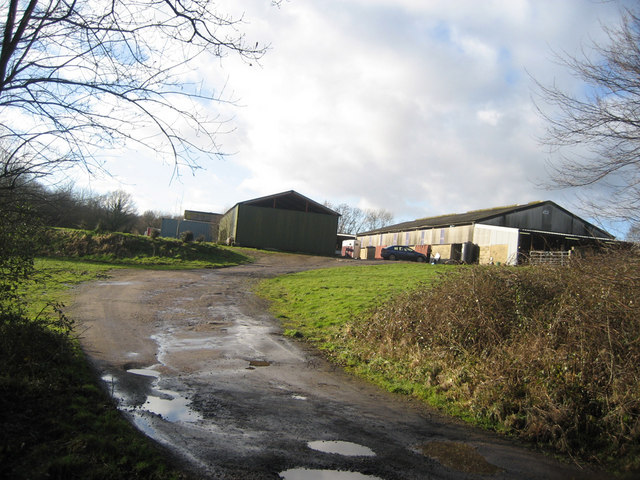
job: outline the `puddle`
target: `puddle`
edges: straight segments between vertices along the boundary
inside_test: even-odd
[[[381,478],[356,472],[332,470],[318,470],[301,468],[297,468],[284,471],[279,473],[280,477],[286,480],[382,480]]]
[[[170,422],[196,422],[202,418],[200,414],[189,407],[190,401],[176,392],[169,390],[162,390],[158,389],[153,391],[161,395],[149,395],[146,401],[140,408],[160,416],[164,419]]]
[[[345,456],[376,456],[375,452],[369,448],[355,443],[343,441],[311,441],[306,445],[311,449],[325,453],[337,454]]]
[[[138,375],[156,378],[159,378],[160,374],[160,373],[154,370],[150,369],[130,369],[126,372]]]
[[[256,360],[251,360],[249,363],[250,366],[259,367],[264,367],[269,366],[272,364],[268,361]]]
[[[300,400],[303,401],[307,400],[307,397],[305,396],[295,394],[290,397],[296,400]]]
[[[154,388],[153,394],[148,395],[145,402],[140,408],[160,416],[164,419],[170,422],[195,422],[203,418],[200,414],[189,407],[190,401],[177,392],[171,390]],[[126,371],[132,374],[159,379],[160,375],[158,371],[148,368],[146,369],[130,369]]]
[[[114,281],[108,282],[110,281],[106,281],[104,282],[98,282],[97,285],[104,286],[127,286],[135,284],[139,282],[127,281]]]
[[[466,473],[486,475],[491,475],[499,472],[500,468],[490,463],[481,455],[477,451],[474,446],[459,442],[441,442],[435,441],[419,446],[420,449],[424,455],[436,460],[444,466],[450,469]]]

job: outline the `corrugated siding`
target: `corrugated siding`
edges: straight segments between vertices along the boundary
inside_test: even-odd
[[[517,261],[519,231],[515,228],[485,225],[475,225],[473,242],[480,247],[479,258],[479,264],[497,263],[515,265]]]
[[[259,248],[270,248],[287,251],[301,252],[325,255],[334,255],[338,217],[333,215],[252,206],[248,205],[238,205],[238,213],[235,240],[238,245]]]
[[[206,222],[202,222],[187,220],[166,219],[162,219],[160,236],[171,238],[179,238],[181,234],[187,231],[192,231],[195,240],[202,235],[207,242],[215,241],[216,236],[215,231],[216,226]]]
[[[584,236],[601,235],[602,232],[591,231],[590,226],[579,218],[550,203],[544,203],[524,210],[508,213],[495,218],[481,222],[485,224],[515,228],[536,230],[550,232]]]
[[[218,234],[218,243],[227,243],[227,240],[231,238],[235,239],[236,235],[237,217],[238,206],[235,206],[224,215],[220,220]]]
[[[399,244],[411,246],[449,244],[470,242],[473,238],[473,225],[443,228],[427,229],[414,231],[387,233],[358,236],[362,243],[362,247],[377,246],[389,246]]]

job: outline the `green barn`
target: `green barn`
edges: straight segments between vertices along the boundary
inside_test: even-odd
[[[323,255],[334,255],[337,235],[338,213],[292,190],[273,195],[240,202],[225,213],[220,220],[218,242],[232,244],[239,246]]]

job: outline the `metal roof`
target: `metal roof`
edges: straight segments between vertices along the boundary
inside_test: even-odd
[[[535,201],[522,205],[513,205],[470,211],[465,213],[455,214],[449,214],[432,217],[423,218],[412,221],[405,222],[365,232],[360,232],[359,235],[369,235],[383,233],[391,233],[412,230],[416,230],[428,228],[443,228],[453,226],[458,226],[469,225],[483,222],[503,215],[528,209],[545,204],[550,204],[557,208],[578,219],[594,229],[604,234],[606,238],[614,238],[612,235],[582,219],[551,201]]]
[[[281,209],[315,213],[338,216],[340,215],[333,210],[300,194],[293,190],[288,191],[244,201],[236,205],[248,205],[260,207]]]

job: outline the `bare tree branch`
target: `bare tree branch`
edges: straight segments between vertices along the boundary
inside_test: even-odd
[[[604,27],[607,37],[606,44],[594,45],[590,55],[584,49],[580,56],[561,55],[560,59],[573,75],[585,85],[585,93],[575,95],[564,91],[555,85],[545,86],[537,82],[538,95],[545,107],[538,106],[539,112],[548,123],[547,136],[543,141],[559,154],[558,161],[550,165],[552,180],[549,186],[557,188],[598,186],[607,190],[606,198],[589,197],[584,200],[585,204],[601,217],[609,217],[623,221],[640,222],[640,80],[640,18],[632,10],[624,10],[620,25],[613,27]]]
[[[72,0],[9,0],[0,6],[0,23],[2,43],[0,50],[0,143],[9,158],[19,158],[23,167],[28,164],[32,174],[43,175],[70,166],[81,165],[90,170],[104,168],[99,151],[128,142],[135,142],[171,159],[174,164],[198,168],[198,155],[224,156],[216,139],[224,128],[224,119],[205,113],[210,102],[232,102],[214,91],[208,92],[184,81],[184,74],[195,67],[194,61],[207,55],[222,57],[233,52],[248,63],[259,62],[267,47],[247,40],[241,30],[243,18],[233,18],[216,12],[215,3],[209,0],[113,0],[109,2],[84,2]]]

